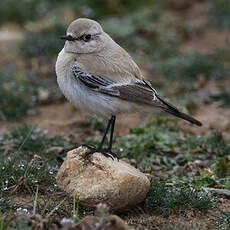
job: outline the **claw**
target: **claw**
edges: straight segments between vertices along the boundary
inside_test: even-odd
[[[95,149],[95,148],[87,144],[82,144],[82,147],[85,147],[89,149]]]
[[[95,152],[99,152],[104,155],[104,156],[108,158],[109,156],[113,161],[116,157],[119,162],[119,159],[117,155],[117,154],[114,153],[110,150],[106,148],[101,148],[103,149],[93,147],[86,144],[81,145],[84,147],[86,147],[90,150],[85,153],[85,157],[88,158],[90,154],[91,155],[95,153]]]

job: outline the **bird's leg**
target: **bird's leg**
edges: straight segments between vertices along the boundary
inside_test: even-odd
[[[86,152],[85,156],[87,157],[92,154],[96,152],[101,152],[104,156],[113,158],[107,153],[108,151],[108,149],[103,149],[103,145],[105,141],[105,139],[110,128],[111,124],[112,124],[115,122],[113,121],[115,116],[112,116],[110,120],[109,119],[108,124],[106,130],[100,143],[98,147],[97,148],[91,147],[87,145],[82,145],[90,149],[90,151]],[[112,148],[112,145],[111,146]]]
[[[110,140],[109,141],[108,152],[114,157],[118,159],[118,158],[117,154],[113,153],[112,150],[112,145],[113,137],[114,129],[116,118],[116,116],[112,116],[111,121],[112,119],[111,127]]]
[[[115,127],[116,116],[112,116],[111,120],[112,120],[110,138],[108,149],[110,152],[112,149],[112,143],[113,139],[114,125]]]

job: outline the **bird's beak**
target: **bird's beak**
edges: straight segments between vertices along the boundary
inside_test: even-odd
[[[64,40],[73,41],[77,40],[70,35],[62,35],[60,38]]]

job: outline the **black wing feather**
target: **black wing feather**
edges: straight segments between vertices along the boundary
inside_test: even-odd
[[[125,100],[137,103],[144,104],[161,108],[164,111],[186,120],[201,127],[202,123],[188,115],[181,112],[174,106],[168,102],[164,100],[157,94],[156,90],[152,87],[150,83],[145,80],[141,81],[142,80],[136,80],[127,84],[120,84],[117,82],[106,77],[102,77],[98,75],[94,75],[84,71],[79,67],[73,66],[72,71],[73,75],[78,79],[85,85],[93,90],[95,90],[108,95],[118,97]]]

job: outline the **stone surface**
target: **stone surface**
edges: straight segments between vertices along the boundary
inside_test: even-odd
[[[87,216],[80,221],[76,226],[74,229],[77,230],[89,230],[93,229],[110,230],[133,230],[133,228],[129,226],[119,217],[115,215],[111,215],[105,218],[102,218],[94,216]]]
[[[98,203],[105,203],[114,211],[123,210],[142,202],[149,190],[150,182],[146,176],[137,169],[121,160],[107,158],[100,153],[95,153],[87,159],[85,157],[85,153],[88,149],[82,146],[67,153],[67,157],[58,172],[57,177],[57,185],[71,197],[76,192],[76,197],[81,205],[87,208],[94,209]]]

